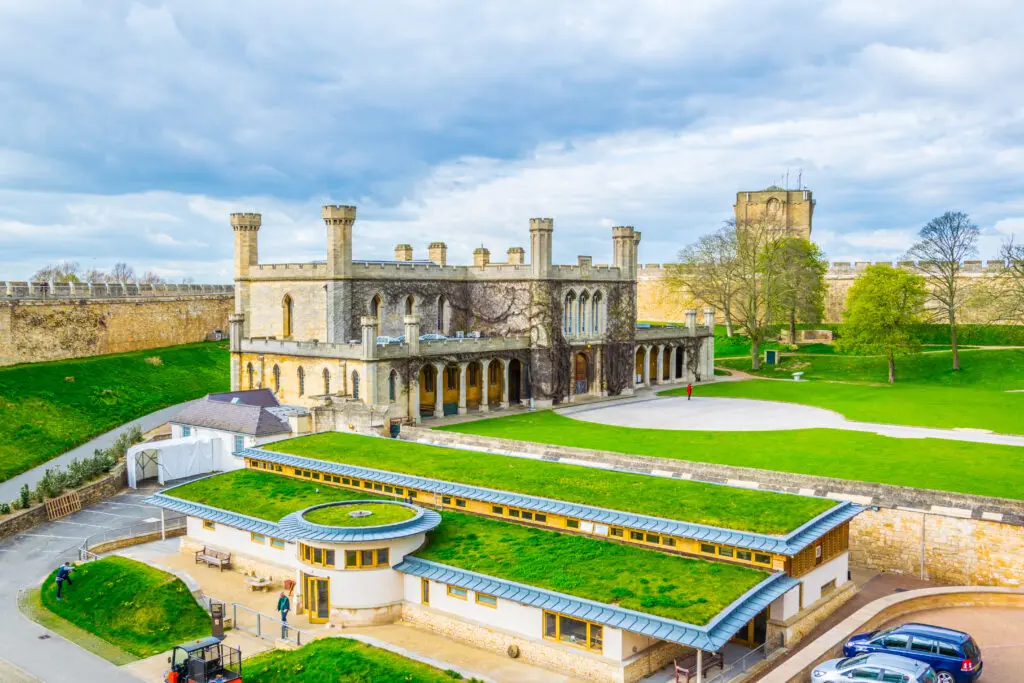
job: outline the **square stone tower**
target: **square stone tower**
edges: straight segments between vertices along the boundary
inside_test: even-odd
[[[810,240],[812,228],[812,220],[815,201],[810,190],[789,190],[776,186],[771,186],[764,190],[756,191],[738,192],[734,209],[737,226],[741,226],[746,222],[760,219],[767,216],[785,228],[790,235]]]

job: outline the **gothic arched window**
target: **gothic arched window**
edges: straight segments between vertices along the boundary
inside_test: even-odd
[[[283,336],[286,338],[291,337],[293,333],[293,325],[294,303],[290,295],[286,295],[283,300],[282,305],[283,331]]]
[[[274,365],[272,373],[273,373],[274,383],[274,390],[275,394],[279,394],[281,389],[281,373],[280,369],[278,365]]]
[[[326,395],[330,394],[331,387],[330,382],[330,374],[329,370],[325,368],[322,374],[323,375],[324,393]]]

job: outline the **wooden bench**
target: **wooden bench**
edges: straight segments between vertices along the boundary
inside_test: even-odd
[[[225,567],[230,568],[231,564],[231,554],[220,551],[205,546],[202,550],[195,552],[195,563],[205,563],[211,566],[217,566],[222,572]]]
[[[683,658],[674,659],[675,679],[676,683],[689,683],[692,677],[696,677],[697,669],[697,654],[694,653]],[[715,667],[724,670],[724,659],[720,653],[704,652],[702,656],[702,677],[706,677],[709,670]]]

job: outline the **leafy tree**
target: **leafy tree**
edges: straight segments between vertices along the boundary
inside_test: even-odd
[[[962,212],[947,212],[932,220],[919,232],[919,240],[907,251],[907,257],[918,260],[929,287],[929,297],[938,304],[940,315],[949,324],[954,370],[960,370],[956,325],[958,313],[970,294],[970,284],[961,278],[964,259],[977,254],[978,226],[970,221],[969,215]]]
[[[1004,269],[999,278],[1000,286],[996,294],[998,298],[1000,317],[1015,322],[1024,322],[1024,244],[1016,244],[1011,237],[1001,246],[1000,255],[1004,262]]]
[[[715,232],[701,237],[696,243],[685,248],[679,254],[679,263],[669,266],[667,280],[674,288],[689,292],[696,299],[722,311],[728,337],[733,335],[733,301],[738,283],[737,274],[737,236],[734,223],[728,222],[726,226]]]
[[[76,283],[81,281],[79,276],[80,266],[77,262],[67,261],[61,261],[56,263],[47,265],[35,272],[32,277],[32,282]]]
[[[786,238],[781,247],[781,256],[783,271],[782,283],[783,287],[782,300],[787,312],[790,335],[790,343],[796,343],[796,325],[798,321],[802,323],[818,323],[823,318],[825,297],[827,293],[827,283],[825,279],[828,268],[827,258],[818,246],[803,238]]]
[[[888,380],[890,384],[895,382],[895,357],[920,352],[920,343],[915,335],[914,326],[922,322],[925,302],[928,294],[924,277],[884,264],[869,266],[862,276],[857,279],[849,290],[837,347],[842,351],[885,355],[888,363]]]
[[[785,230],[772,215],[766,215],[737,223],[736,293],[733,298],[733,312],[738,326],[751,340],[752,370],[760,369],[760,343],[777,334],[779,322],[784,319],[786,312],[785,291],[784,246],[787,240]]]

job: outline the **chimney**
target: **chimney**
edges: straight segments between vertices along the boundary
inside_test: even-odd
[[[473,257],[474,255],[474,267],[484,268],[489,262],[489,250],[488,250],[482,246],[474,250]]]
[[[433,242],[429,244],[428,251],[428,256],[429,260],[442,266],[446,266],[447,247],[444,242]]]
[[[521,265],[525,264],[525,249],[521,247],[513,247],[508,249],[507,254],[507,263],[514,265]]]
[[[400,244],[395,247],[394,255],[396,261],[413,261],[413,249],[411,245],[407,244]]]

